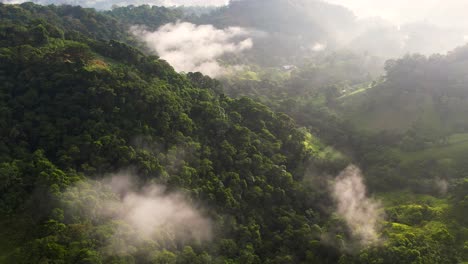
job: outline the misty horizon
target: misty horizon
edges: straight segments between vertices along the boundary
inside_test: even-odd
[[[468,19],[464,19],[463,10],[468,7],[468,2],[460,0],[443,1],[438,0],[424,1],[392,1],[369,1],[365,0],[355,1],[340,0],[314,1],[295,0],[283,2],[292,8],[296,8],[300,10],[299,16],[310,17],[303,25],[297,25],[297,33],[289,36],[295,38],[302,38],[306,28],[314,27],[317,23],[326,34],[309,39],[303,39],[309,43],[298,42],[296,46],[288,47],[294,50],[301,49],[308,49],[314,52],[319,51],[332,51],[342,49],[348,49],[381,57],[385,59],[399,57],[409,53],[420,53],[426,55],[445,53],[468,42]],[[149,4],[150,5],[172,7],[176,6],[221,7],[229,3],[225,0],[158,0],[148,1],[142,0],[134,1],[122,0],[116,1],[100,0],[96,1],[78,0],[36,0],[35,3],[44,4],[66,4],[79,5],[101,9],[109,9],[115,5],[120,6]],[[205,69],[210,68],[209,72],[221,72],[220,67],[213,62],[201,68]],[[251,30],[266,31],[254,24],[246,26],[245,30]],[[253,38],[252,46],[263,45],[264,39]],[[265,8],[282,3],[282,1],[261,3]],[[2,3],[19,3],[25,1],[17,0],[3,0]],[[195,69],[198,65],[188,67],[176,67],[182,70]],[[201,20],[196,24],[210,26],[210,22]],[[234,24],[228,24],[223,27],[229,27],[244,26]],[[329,3],[329,7],[324,7],[321,3]],[[342,17],[337,17],[338,23],[333,16],[338,14]],[[232,4],[242,2],[242,0],[235,0]],[[294,60],[283,64],[295,64]],[[320,10],[327,10],[322,15]],[[205,12],[215,12],[211,9]],[[265,11],[259,9],[260,14]],[[180,61],[177,65],[181,65]]]
[[[409,2],[405,0],[386,1],[384,0],[316,0],[341,6],[346,8],[353,12],[357,18],[362,19],[380,18],[397,25],[416,23],[427,23],[443,27],[468,29],[468,19],[465,18],[465,10],[468,9],[468,2],[461,0],[418,0]],[[228,5],[230,0],[118,0],[116,1],[109,1],[118,6],[135,5],[142,5],[146,4],[160,6],[207,6],[220,7]],[[0,3],[11,4],[16,4],[26,2],[32,2],[40,4],[63,4],[80,5],[88,7],[107,8],[111,8],[112,4],[110,5],[104,4],[110,0],[98,0],[94,1],[82,0],[34,0],[30,1],[22,0],[1,0]]]

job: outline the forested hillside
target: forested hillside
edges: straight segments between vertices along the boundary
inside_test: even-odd
[[[55,25],[49,20],[43,24],[30,23],[38,13],[31,9],[47,11],[54,17],[63,18],[54,9],[26,4],[19,6],[0,6],[10,17],[2,16],[3,39],[1,52],[2,92],[2,154],[1,158],[2,202],[4,239],[1,243],[3,258],[7,263],[128,263],[181,263],[233,261],[244,263],[255,263],[284,258],[304,261],[308,258],[318,258],[334,262],[339,256],[338,250],[321,251],[320,235],[330,213],[318,204],[331,203],[323,194],[312,192],[310,187],[299,184],[304,175],[305,166],[310,162],[315,163],[313,156],[304,146],[305,133],[296,128],[293,120],[283,114],[276,114],[264,106],[246,98],[236,100],[223,96],[218,82],[198,73],[183,76],[174,72],[169,65],[155,57],[147,56],[120,42],[97,40],[87,29],[68,37],[69,29]],[[213,223],[213,240],[205,243],[167,238],[162,245],[153,240],[131,241],[131,233],[114,237],[121,224],[111,217],[99,215],[101,194],[93,189],[93,183],[83,183],[123,171],[133,174],[142,185],[149,182],[166,185],[169,193],[176,189],[205,206],[207,216]],[[125,253],[108,249],[116,242],[130,247]],[[331,164],[321,169],[337,172],[344,164]],[[81,185],[78,196],[69,195],[70,190]],[[318,242],[316,246],[307,247],[313,240]],[[281,244],[284,249],[280,253],[275,249]]]
[[[122,7],[103,12],[75,6],[42,6],[29,3],[0,6],[0,263],[393,263],[458,263],[468,260],[467,176],[465,140],[466,48],[460,48],[445,56],[410,56],[386,62],[385,74],[378,78],[379,70],[369,71],[377,61],[359,53],[340,51],[315,54],[286,72],[276,67],[292,56],[287,50],[268,62],[258,60],[266,55],[253,48],[242,58],[223,58],[251,63],[243,70],[218,81],[199,72],[177,73],[171,65],[154,54],[129,29],[135,25],[145,26],[149,31],[182,18],[194,23],[212,23],[219,28],[226,26],[256,27],[268,31],[268,24],[247,12],[251,7],[241,2],[200,16],[177,9],[143,6]],[[374,125],[384,118],[392,120],[385,125],[402,124],[395,128]],[[333,6],[333,11],[354,19],[346,10]],[[247,19],[229,15],[236,9]],[[312,39],[327,32],[310,32]],[[406,118],[400,123],[393,120],[400,116]],[[290,27],[279,33],[292,34]]]

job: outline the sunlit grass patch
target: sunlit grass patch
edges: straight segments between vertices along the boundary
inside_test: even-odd
[[[95,60],[91,60],[85,67],[86,70],[89,71],[96,71],[109,70],[109,65],[105,62],[103,60],[97,59],[93,59]]]

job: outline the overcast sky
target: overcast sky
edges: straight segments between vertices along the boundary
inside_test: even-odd
[[[378,16],[399,24],[409,22],[424,21],[443,26],[456,26],[460,25],[464,27],[468,27],[468,0],[325,0],[325,1],[345,6],[352,10],[359,17],[374,17]]]

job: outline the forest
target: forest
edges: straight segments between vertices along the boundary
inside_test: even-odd
[[[454,32],[428,30],[426,26],[405,25],[398,30],[380,23],[369,29],[347,8],[316,0],[237,0],[221,7],[130,5],[109,6],[108,1],[98,1],[99,7],[51,1],[16,3],[0,2],[0,263],[116,263],[169,264],[200,263],[238,264],[338,263],[410,264],[468,263],[468,45],[447,46]],[[429,32],[443,35],[447,42],[419,50],[419,35]],[[396,50],[402,33],[411,41]],[[371,40],[386,31],[384,38]]]

